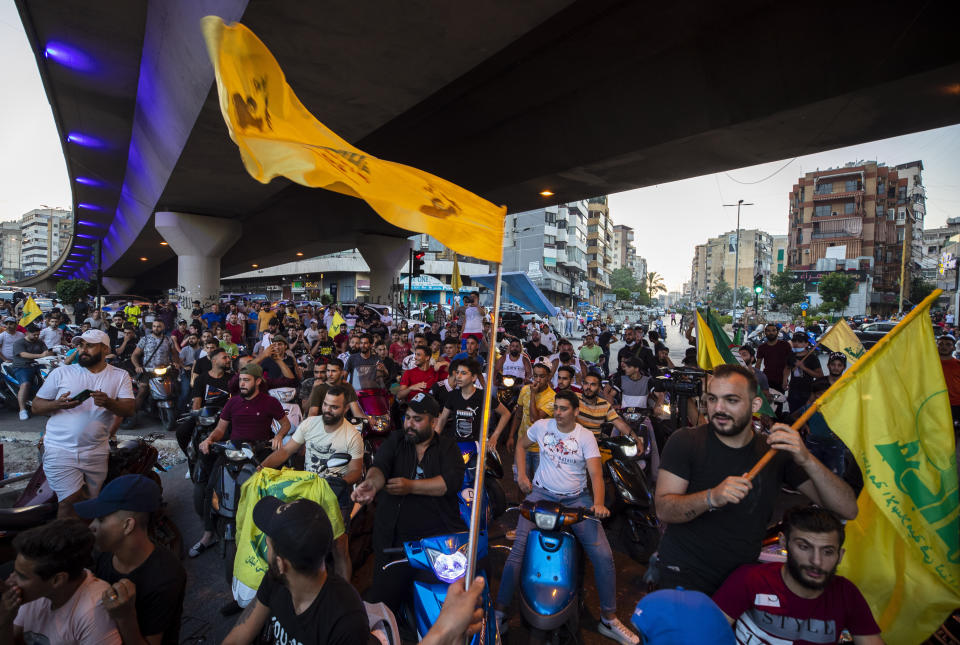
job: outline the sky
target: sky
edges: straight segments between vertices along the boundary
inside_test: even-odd
[[[610,195],[609,204],[614,223],[634,227],[638,254],[647,259],[649,270],[661,274],[669,290],[677,292],[690,277],[690,266],[695,246],[736,226],[736,208],[723,208],[723,203],[754,202],[741,210],[741,229],[759,228],[771,234],[787,233],[787,194],[803,173],[819,168],[835,167],[856,160],[878,160],[891,166],[919,159],[924,163],[923,182],[927,190],[926,228],[944,225],[948,217],[960,216],[960,125],[819,153]],[[6,154],[0,156],[0,221],[16,219],[29,210],[45,205],[70,208],[72,197],[63,154],[36,64],[12,0],[0,0],[0,60],[5,61],[5,91],[0,93],[0,137]]]

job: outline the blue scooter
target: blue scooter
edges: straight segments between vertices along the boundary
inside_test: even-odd
[[[592,510],[585,508],[566,507],[555,502],[541,501],[535,502],[525,501],[519,507],[520,513],[535,525],[528,535],[519,581],[520,611],[525,622],[531,629],[530,642],[546,641],[551,634],[558,637],[565,631],[572,642],[580,643],[580,615],[583,609],[584,599],[580,591],[583,587],[583,557],[582,550],[575,536],[564,529],[593,516]]]
[[[495,450],[488,450],[485,465],[485,471],[483,499],[483,505],[481,509],[481,528],[485,530],[490,520],[500,516],[506,509],[506,501],[505,494],[498,480],[503,478],[504,471],[499,456]],[[470,525],[472,508],[478,451],[478,442],[470,441],[457,443],[466,466],[464,477],[458,497],[460,514],[465,524]]]
[[[403,607],[404,622],[416,629],[419,643],[437,620],[446,597],[448,585],[466,575],[469,532],[436,536],[407,542],[401,547],[385,549],[385,553],[403,553],[405,557],[385,565],[384,569],[399,563],[407,563],[414,569],[432,571],[436,582],[413,581],[412,603]],[[484,571],[480,569],[479,573],[487,582],[483,594],[484,621],[480,631],[470,639],[471,645],[499,645],[501,641],[489,589],[489,579]],[[477,560],[486,557],[488,548],[486,531],[481,531],[478,536],[477,547]]]

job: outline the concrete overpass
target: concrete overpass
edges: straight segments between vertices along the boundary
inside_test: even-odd
[[[100,0],[15,0],[32,46],[64,146],[77,220],[75,243],[54,267],[31,282],[63,276],[93,277],[92,243],[102,238],[105,282],[114,289],[141,291],[180,283],[185,292],[208,298],[221,272],[235,273],[353,247],[360,248],[374,273],[386,276],[371,291],[379,296],[406,255],[406,232],[383,222],[362,201],[277,180],[263,186],[247,176],[221,119],[198,23],[204,14],[245,22],[273,51],[305,106],[335,131],[371,154],[413,165],[449,179],[515,211],[543,206],[542,189],[554,192],[549,203],[605,194],[956,123],[960,116],[960,40],[955,36],[953,3],[811,2],[801,5],[754,0],[657,4],[622,0],[488,0],[476,3],[411,0],[404,2],[305,3],[292,0]]]

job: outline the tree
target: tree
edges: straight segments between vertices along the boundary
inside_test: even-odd
[[[739,286],[737,290],[737,308],[744,308],[747,306],[752,304],[754,295],[752,289],[744,286]]]
[[[919,303],[932,293],[936,286],[930,282],[924,281],[921,277],[917,276],[912,279],[910,284],[909,299],[915,305]]]
[[[710,299],[712,303],[715,307],[725,307],[731,305],[732,295],[732,287],[721,277],[712,289]]]
[[[788,309],[793,305],[797,304],[805,300],[806,296],[803,282],[798,279],[792,271],[784,271],[771,277],[771,295],[773,299],[771,303]]]
[[[631,300],[631,290],[624,288],[616,288],[611,291],[615,294],[617,301],[624,300]]]
[[[79,300],[86,298],[89,294],[91,289],[91,283],[85,280],[79,279],[74,280],[62,280],[57,283],[56,290],[59,300],[66,305],[73,305]]]
[[[656,298],[657,292],[662,292],[666,293],[667,289],[663,281],[662,276],[655,272],[648,272],[646,278],[646,290],[651,300]]]
[[[631,292],[638,290],[638,286],[635,278],[631,270],[626,267],[622,267],[611,272],[610,277],[610,281],[611,289],[615,291],[619,289],[625,289]]]
[[[848,306],[850,296],[856,288],[856,281],[853,277],[838,271],[829,273],[821,279],[819,286],[819,292],[824,305],[830,311],[842,312]]]

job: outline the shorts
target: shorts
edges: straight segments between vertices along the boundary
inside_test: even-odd
[[[27,366],[29,367],[14,368],[14,378],[20,386],[27,383],[32,383],[35,377],[38,372],[38,368],[35,366]]]
[[[43,458],[43,469],[49,483],[59,500],[63,500],[82,489],[89,498],[95,497],[99,492],[107,476],[109,452],[82,452],[45,446]]]

